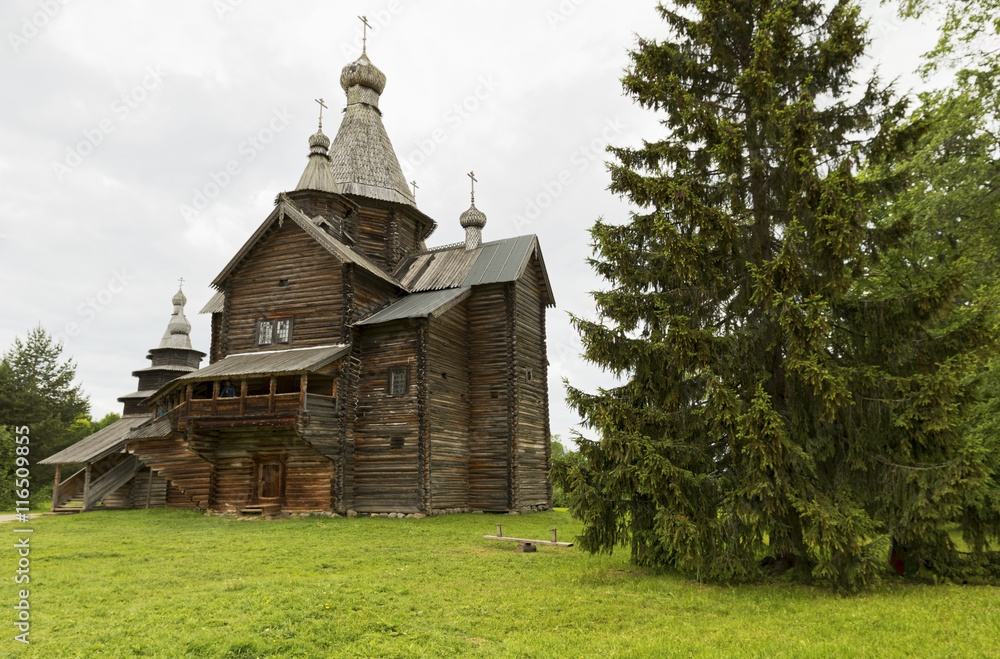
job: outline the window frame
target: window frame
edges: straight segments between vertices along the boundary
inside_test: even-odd
[[[388,368],[387,375],[387,395],[395,397],[407,395],[410,387],[409,376],[409,368],[399,367]],[[402,374],[402,390],[398,392],[394,390],[394,374],[398,373]]]
[[[256,346],[269,346],[274,344],[274,320],[267,318],[259,319],[256,324]],[[267,341],[263,340],[263,333],[265,326],[267,329]]]
[[[294,321],[294,316],[276,316],[272,317],[260,318],[256,322],[255,345],[262,347],[281,345],[289,345],[293,343]],[[279,323],[287,322],[287,335],[284,340],[280,339],[278,329]],[[263,341],[265,329],[267,333],[267,342]]]

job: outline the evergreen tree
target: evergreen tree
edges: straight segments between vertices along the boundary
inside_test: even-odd
[[[88,416],[89,404],[79,385],[74,385],[75,365],[71,359],[62,362],[62,347],[40,326],[29,332],[25,340],[16,337],[13,345],[0,359],[0,426],[19,427],[30,426],[32,474],[32,488],[40,487],[50,481],[55,468],[37,465],[37,460],[49,456],[81,438],[72,428],[77,419]]]
[[[918,110],[905,121],[910,125],[927,126],[904,160],[891,164],[895,172],[920,182],[894,199],[889,211],[911,217],[916,230],[911,239],[922,242],[922,250],[938,259],[964,264],[969,273],[964,291],[953,299],[955,306],[978,305],[990,312],[990,326],[995,336],[1000,333],[1000,130],[1000,0],[967,0],[943,6],[940,41],[925,57],[924,81],[931,84],[935,74],[949,72],[954,74],[947,87],[922,92]],[[979,366],[975,388],[976,400],[961,427],[969,446],[977,447],[986,474],[973,498],[965,503],[959,525],[976,561],[986,560],[987,540],[1000,541],[1000,360],[994,351]],[[903,0],[900,11],[904,16],[920,17],[935,5],[924,0]]]
[[[569,386],[569,400],[601,440],[579,442],[584,461],[558,475],[571,494],[571,508],[586,524],[579,544],[594,552],[628,544],[638,563],[669,565],[710,580],[732,581],[757,578],[768,561],[795,566],[798,574],[850,590],[875,582],[886,569],[892,540],[913,546],[917,554],[944,562],[955,554],[943,524],[954,518],[984,475],[974,447],[964,443],[955,426],[967,397],[967,376],[987,338],[982,313],[970,306],[955,314],[952,299],[963,287],[961,267],[913,252],[909,217],[885,214],[886,203],[905,175],[858,175],[858,167],[886,162],[916,133],[886,130],[906,111],[874,77],[858,89],[852,80],[866,44],[865,27],[854,2],[678,0],[676,10],[658,7],[674,38],[660,43],[640,40],[622,84],[640,105],[661,113],[667,136],[638,148],[613,148],[612,188],[639,208],[625,225],[597,222],[592,231],[595,257],[589,262],[611,285],[595,296],[602,323],[573,318],[584,342],[586,358],[626,380],[621,386],[591,394]],[[889,262],[900,269],[887,277]]]

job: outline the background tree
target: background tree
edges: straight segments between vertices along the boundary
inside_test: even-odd
[[[626,542],[639,563],[670,565],[705,578],[730,582],[761,575],[763,558],[795,566],[798,574],[851,590],[875,582],[885,570],[893,538],[944,564],[955,557],[945,526],[976,493],[984,475],[981,457],[955,428],[968,395],[968,376],[987,338],[983,313],[970,305],[957,314],[952,301],[964,285],[961,264],[935,261],[913,251],[909,217],[884,213],[890,194],[908,179],[884,168],[857,175],[860,165],[888,162],[915,134],[885,128],[905,111],[874,78],[857,90],[852,81],[867,42],[855,3],[679,0],[674,10],[658,7],[674,38],[660,43],[640,40],[623,86],[642,106],[661,112],[667,136],[636,149],[613,148],[612,189],[639,207],[623,226],[598,222],[593,228],[594,266],[611,287],[594,295],[603,323],[575,319],[588,359],[626,379],[625,385],[591,394],[569,386],[569,400],[601,440],[579,442],[584,461],[560,475],[585,526],[580,545],[592,551],[609,551]],[[899,270],[887,277],[887,262]]]
[[[62,361],[62,347],[40,326],[29,332],[25,340],[16,337],[13,345],[0,359],[0,424],[12,427],[29,426],[31,440],[32,488],[36,489],[50,483],[54,473],[54,468],[36,464],[37,460],[49,456],[81,438],[80,434],[72,430],[73,425],[80,417],[87,419],[89,404],[79,385],[74,385],[75,365],[71,359]]]
[[[930,9],[942,9],[941,37],[935,47],[927,53],[922,71],[926,85],[953,74],[948,85],[919,94],[920,105],[906,123],[926,127],[906,158],[893,165],[895,171],[919,182],[895,199],[889,210],[898,215],[908,215],[916,228],[913,239],[922,242],[924,253],[964,264],[969,273],[965,290],[953,300],[958,307],[971,302],[990,312],[990,326],[995,336],[1000,332],[1000,3],[996,0],[968,0],[945,4],[928,3],[923,0],[906,0],[899,5],[902,16],[923,18]],[[970,445],[979,447],[987,474],[975,500],[967,503],[960,522],[966,540],[979,555],[988,537],[1000,538],[1000,360],[994,350],[979,366],[975,389],[976,401],[961,426]]]

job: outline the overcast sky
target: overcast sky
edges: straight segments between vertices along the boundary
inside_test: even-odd
[[[318,97],[326,99],[325,133],[335,135],[345,100],[338,81],[342,67],[361,53],[361,13],[369,19],[368,55],[388,78],[380,105],[386,127],[408,180],[416,180],[418,207],[439,222],[430,247],[464,239],[457,217],[469,206],[469,170],[477,173],[477,206],[488,215],[484,241],[534,232],[539,237],[558,306],[548,312],[551,429],[566,439],[579,419],[565,405],[562,378],[589,390],[613,380],[579,358],[580,344],[566,314],[594,316],[590,292],[603,286],[584,261],[590,254],[588,229],[599,215],[617,222],[627,220],[629,205],[607,192],[604,145],[634,145],[663,136],[656,117],[622,96],[619,80],[637,36],[660,38],[665,34],[651,1],[562,0],[345,2],[237,0],[5,0],[0,7],[3,42],[0,57],[0,269],[4,286],[0,349],[39,324],[63,341],[97,418],[122,409],[116,398],[137,389],[131,371],[147,366],[147,350],[158,345],[171,311],[170,299],[183,276],[194,347],[209,351],[209,317],[197,313],[212,293],[208,285],[271,210],[277,193],[294,188],[306,163],[308,137],[316,130]],[[906,90],[917,84],[911,73],[934,33],[928,26],[903,22],[872,2],[873,46],[869,63]]]

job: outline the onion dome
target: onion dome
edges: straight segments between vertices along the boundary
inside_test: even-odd
[[[460,215],[460,223],[462,227],[467,229],[473,227],[481,229],[485,226],[487,220],[486,215],[475,206],[473,202],[469,209],[464,212]]]
[[[340,80],[347,102],[341,125],[330,149],[331,168],[340,193],[417,206],[382,121],[379,100],[386,83],[386,76],[371,62],[365,52],[358,59],[343,68]]]
[[[349,92],[356,84],[369,89],[376,93],[375,104],[377,108],[377,95],[381,95],[386,83],[386,75],[370,61],[364,52],[356,61],[349,64],[342,69],[340,83],[345,92]]]
[[[328,157],[328,150],[330,143],[330,139],[322,131],[321,125],[317,132],[310,137],[308,141],[310,148],[311,154],[319,154]]]
[[[192,349],[189,336],[192,327],[183,312],[187,299],[180,289],[172,298],[174,310],[160,344],[159,348],[175,348]]]
[[[321,122],[317,132],[311,136],[308,141],[310,148],[307,165],[300,178],[295,190],[316,190],[334,193],[338,193],[339,191],[331,166],[328,151],[330,140],[322,131]]]
[[[460,215],[460,224],[466,231],[466,240],[465,249],[470,250],[479,247],[482,241],[482,230],[485,225],[487,220],[486,215],[475,206],[474,199],[474,185],[477,180],[473,172],[469,172],[468,176],[470,177],[472,185],[470,194],[471,198],[471,207]]]

